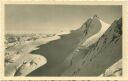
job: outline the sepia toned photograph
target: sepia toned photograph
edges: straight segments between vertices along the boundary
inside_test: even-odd
[[[117,77],[122,76],[123,72],[122,63],[122,29],[123,25],[122,20],[122,5],[63,5],[33,4],[4,4],[4,12],[5,38],[4,42],[5,46],[4,63],[4,69],[5,67],[4,76],[10,76],[14,77],[19,76],[33,77],[54,76],[67,76],[65,77],[71,76],[96,77],[112,77],[110,76]]]

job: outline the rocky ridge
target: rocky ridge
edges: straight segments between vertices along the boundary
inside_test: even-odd
[[[90,31],[88,26],[86,25],[88,21],[88,19],[86,23],[85,22],[85,27],[86,29],[84,33],[85,33],[85,35],[81,41],[79,45],[73,53],[67,58],[65,62],[68,63],[69,69],[65,71],[62,75],[75,75],[92,76],[99,76],[102,72],[106,72],[104,71],[111,66],[119,60],[121,59],[122,55],[122,48],[121,50],[122,42],[122,19],[115,20],[109,28],[108,26],[110,25],[103,25],[105,23],[96,17],[92,17],[94,18],[91,20],[96,20],[94,19],[97,18],[97,20],[96,25],[99,20],[102,25],[102,27],[100,30],[104,29],[103,30],[100,34],[94,34],[98,36],[96,36],[88,42],[87,41],[89,37],[88,32],[89,31]],[[95,28],[95,24],[93,27]],[[91,37],[95,35],[90,36]],[[91,22],[93,21],[89,21]],[[95,30],[94,28],[93,30]],[[98,32],[99,33],[101,31]]]

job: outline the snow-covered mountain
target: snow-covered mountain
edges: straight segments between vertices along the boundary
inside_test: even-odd
[[[83,30],[83,35],[79,44],[73,52],[68,56],[64,62],[66,65],[67,63],[68,69],[61,75],[74,75],[93,76],[98,76],[102,74],[104,72],[111,66],[115,63],[122,58],[122,29],[122,20],[121,18],[117,20],[116,20],[110,25],[104,22],[98,17],[95,14],[95,16],[89,19],[82,25],[81,30]]]
[[[70,31],[62,31],[58,33],[54,34],[48,34],[45,38],[44,34],[43,36],[34,35],[34,37],[32,33],[32,38],[36,37],[39,40],[34,40],[29,42],[19,43],[16,46],[15,43],[17,41],[14,41],[14,46],[10,48],[6,49],[5,58],[5,76],[57,76],[121,76],[122,74],[122,22],[122,18],[115,20],[112,24],[108,24],[101,19],[101,18],[96,15],[94,15],[94,16],[88,19],[87,20],[79,29]],[[31,37],[31,33],[30,35],[27,37]],[[27,40],[26,38],[25,36],[25,40]]]

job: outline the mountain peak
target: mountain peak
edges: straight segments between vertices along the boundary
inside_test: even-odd
[[[100,17],[96,14],[92,17],[94,18],[98,18]]]

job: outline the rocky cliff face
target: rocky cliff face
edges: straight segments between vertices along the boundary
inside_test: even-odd
[[[122,58],[122,23],[122,19],[115,20],[111,25],[111,26],[104,22],[96,16],[94,16],[94,17],[87,20],[81,28],[83,31],[83,35],[81,39],[81,41],[78,46],[74,51],[74,52],[67,57],[65,61],[65,64],[66,62],[69,68],[61,75],[74,75],[93,76],[98,76],[102,74],[104,72],[111,66],[115,63]]]

